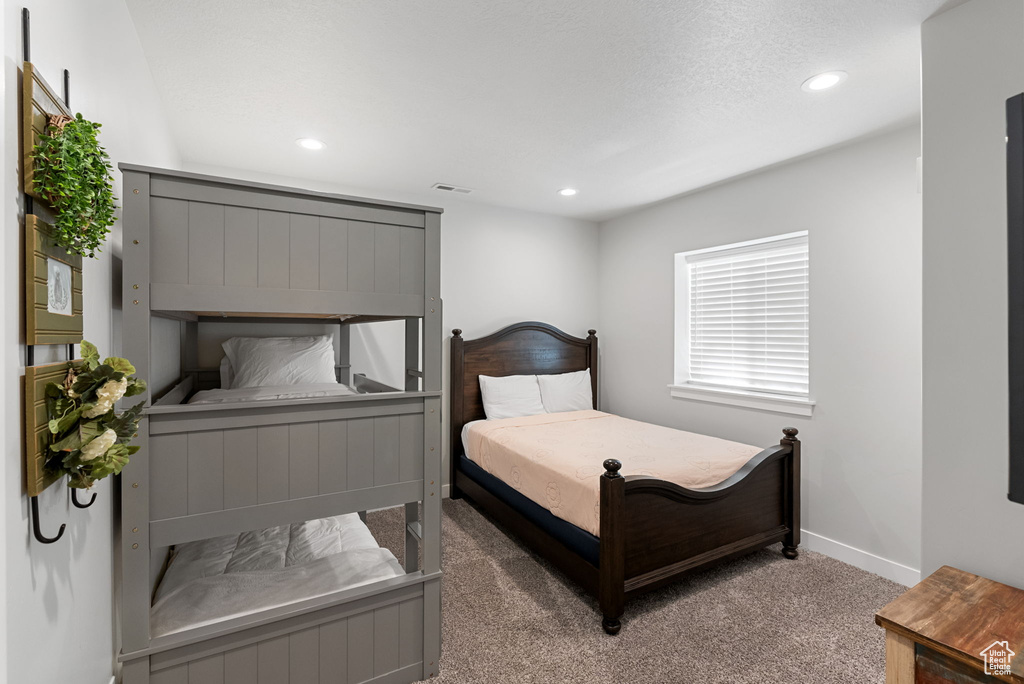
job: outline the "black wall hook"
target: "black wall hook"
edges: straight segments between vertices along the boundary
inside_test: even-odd
[[[33,531],[36,540],[44,544],[50,544],[59,540],[63,535],[67,525],[62,523],[56,536],[51,539],[43,535],[40,526],[38,498],[34,496],[30,497],[31,503],[31,508]]]
[[[97,497],[97,492],[93,492],[91,497],[87,503],[81,503],[78,498],[78,488],[71,488],[72,498],[72,502],[74,506],[80,509],[85,509],[90,507],[95,501]]]

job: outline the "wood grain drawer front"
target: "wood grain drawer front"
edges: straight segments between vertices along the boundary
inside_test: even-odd
[[[994,683],[1002,681],[977,669],[916,643],[915,648],[915,684],[959,684]]]

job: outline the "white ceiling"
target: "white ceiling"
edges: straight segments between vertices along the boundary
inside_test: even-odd
[[[422,192],[438,181],[474,188],[469,200],[597,220],[781,161],[915,120],[919,112],[919,27],[945,0],[306,0],[288,3],[268,0],[127,0],[185,162],[235,168],[387,192]],[[849,80],[834,91],[808,95],[799,86],[810,75],[837,68],[849,71]],[[329,147],[315,154],[294,145],[296,137],[321,138]],[[563,199],[555,190],[577,186],[581,194]]]

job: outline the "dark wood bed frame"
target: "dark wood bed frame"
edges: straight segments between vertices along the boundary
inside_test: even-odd
[[[687,489],[670,482],[646,476],[620,476],[621,461],[606,459],[600,486],[599,564],[595,567],[463,473],[459,467],[462,428],[468,422],[484,418],[478,375],[549,374],[591,369],[595,410],[597,406],[597,337],[594,329],[586,339],[574,337],[541,322],[522,322],[477,340],[463,340],[460,329],[454,329],[451,344],[451,498],[466,496],[598,599],[606,633],[618,634],[626,600],[669,583],[683,575],[782,541],[785,558],[796,559],[800,536],[800,442],[795,428],[785,428],[781,444],[762,450],[732,476],[718,485],[702,489]]]

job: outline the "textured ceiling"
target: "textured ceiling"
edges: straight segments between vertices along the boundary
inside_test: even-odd
[[[436,181],[468,186],[477,192],[465,199],[563,215],[598,219],[915,119],[919,111],[919,24],[944,4],[942,0],[308,0],[288,3],[268,0],[127,0],[185,163],[238,168],[379,191],[424,192]],[[836,91],[807,95],[799,86],[810,75],[833,69],[847,70],[851,77]],[[329,147],[316,154],[296,147],[295,138],[321,138]],[[579,187],[580,195],[562,199],[555,190],[567,186]],[[454,199],[438,192],[437,203]]]

